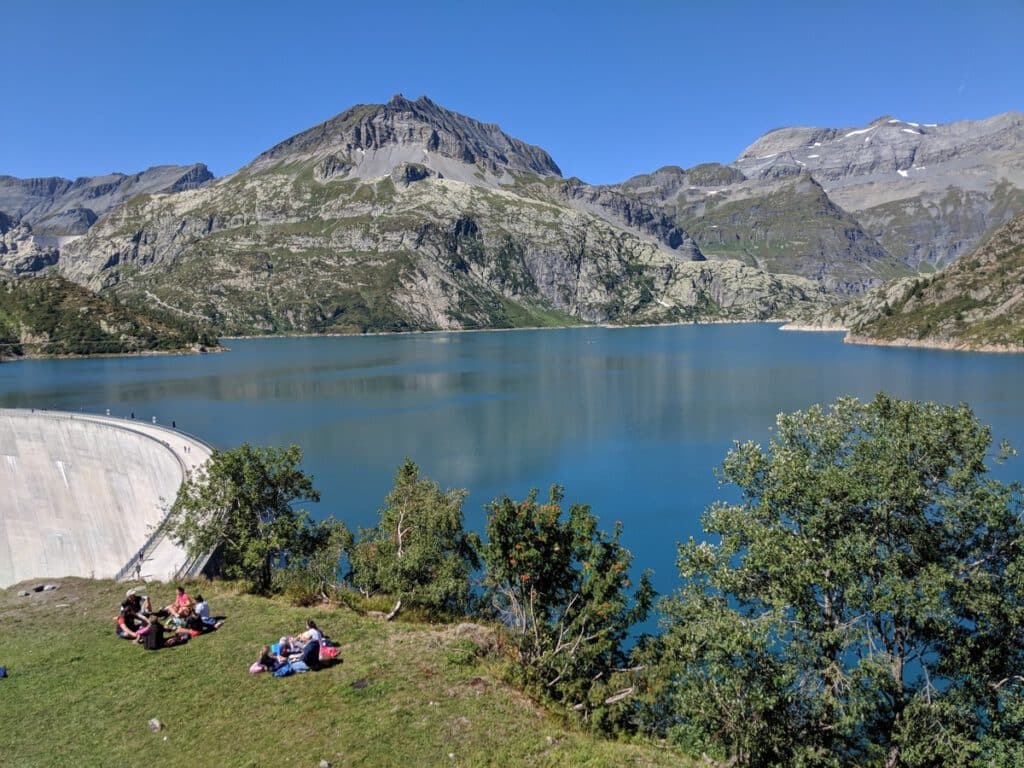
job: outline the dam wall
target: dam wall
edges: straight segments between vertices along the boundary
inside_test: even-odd
[[[130,568],[132,575],[139,550],[146,549],[140,571],[143,578],[171,580],[188,561],[185,551],[161,535],[153,537],[187,472],[205,461],[211,453],[208,445],[175,431],[143,422],[59,412],[0,409],[0,589],[26,579],[72,576],[112,578]]]

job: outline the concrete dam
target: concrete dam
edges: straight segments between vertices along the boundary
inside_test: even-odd
[[[208,445],[174,430],[138,421],[61,412],[0,409],[0,589],[26,579],[72,576],[103,578],[134,576],[138,552],[144,553],[139,572],[144,579],[168,580],[197,570],[195,563],[189,563],[186,552],[157,531],[186,474],[206,461],[212,452]]]

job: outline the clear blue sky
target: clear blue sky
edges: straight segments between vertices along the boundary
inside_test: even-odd
[[[206,162],[218,176],[235,170],[266,148],[357,103],[383,102],[398,91],[411,98],[426,94],[441,105],[499,125],[509,133],[548,150],[565,173],[594,182],[613,182],[666,165],[730,160],[766,130],[783,125],[854,126],[886,113],[921,122],[944,122],[1024,109],[1024,0],[747,2],[736,0],[577,2],[401,0],[346,2],[173,1],[9,2],[0,9],[0,60],[4,69],[0,114],[0,175],[71,177],[117,171],[132,172],[160,163]]]

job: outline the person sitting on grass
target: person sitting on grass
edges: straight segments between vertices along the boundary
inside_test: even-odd
[[[313,639],[307,642],[302,648],[300,653],[289,656],[289,661],[294,672],[304,672],[316,670],[320,668],[319,658],[320,644],[318,640]]]
[[[202,631],[209,631],[217,629],[221,626],[222,622],[215,619],[211,616],[209,604],[201,594],[197,594],[194,610],[194,616],[198,617],[201,624]]]
[[[298,653],[300,648],[295,638],[290,636],[282,636],[278,642],[270,645],[270,650],[272,655],[280,656],[285,658],[292,654]]]
[[[170,636],[165,636],[165,628],[160,622],[154,619],[151,623],[150,627],[142,639],[143,646],[148,650],[158,650],[162,648],[167,648],[182,644],[188,641],[191,638],[188,632],[178,632],[174,633]]]
[[[175,599],[166,609],[172,619],[177,619],[179,623],[183,623],[186,618],[192,613],[195,603],[182,586],[177,586]]]
[[[130,595],[121,605],[119,613],[116,619],[116,634],[122,638],[142,642],[144,635],[150,630],[150,620],[141,614],[141,602],[136,595]]]
[[[324,639],[324,635],[319,629],[313,619],[307,619],[306,624],[306,630],[299,634],[297,638],[300,642],[304,644],[314,640],[322,644]]]

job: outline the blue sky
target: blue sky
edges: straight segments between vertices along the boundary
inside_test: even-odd
[[[342,2],[152,2],[7,2],[0,15],[0,54],[4,83],[0,114],[0,175],[69,177],[140,170],[154,164],[205,161],[218,176],[235,170],[266,148],[357,103],[383,102],[399,91],[411,98],[426,94],[441,105],[502,126],[509,133],[548,150],[565,173],[593,182],[613,182],[666,165],[730,160],[767,129],[785,125],[854,126],[886,113],[923,123],[975,118],[1024,108],[1024,61],[1020,55],[1024,16],[1023,0],[744,2],[738,0],[591,2]]]

